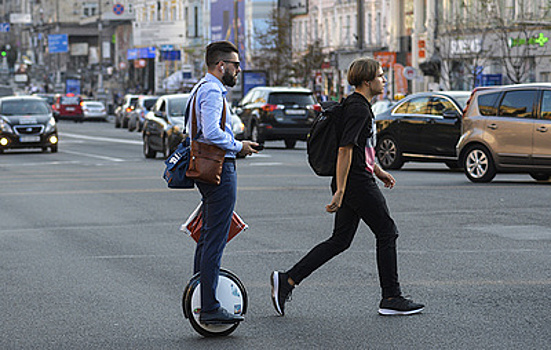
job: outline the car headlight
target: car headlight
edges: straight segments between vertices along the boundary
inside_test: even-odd
[[[0,131],[6,132],[9,133],[13,133],[13,130],[10,124],[4,119],[0,118]]]
[[[51,131],[55,128],[56,122],[54,117],[52,116],[46,125],[45,132],[47,133]]]

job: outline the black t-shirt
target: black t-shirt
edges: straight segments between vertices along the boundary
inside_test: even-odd
[[[374,118],[369,101],[361,94],[354,92],[345,99],[344,104],[344,110],[339,123],[340,141],[338,145],[342,147],[353,144],[353,151],[352,161],[349,173],[349,178],[366,177],[372,177],[374,158],[375,137]]]

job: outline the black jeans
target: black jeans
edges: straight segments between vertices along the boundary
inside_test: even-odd
[[[398,233],[395,223],[391,217],[385,200],[374,178],[363,179],[359,181],[351,178],[347,186],[341,207],[336,214],[333,234],[329,239],[317,245],[293,267],[287,272],[290,278],[297,284],[307,277],[318,268],[335,256],[349,248],[359,225],[359,219],[363,220],[370,228],[376,237],[376,257],[380,283],[383,298],[401,296],[400,286],[398,280],[396,244]]]

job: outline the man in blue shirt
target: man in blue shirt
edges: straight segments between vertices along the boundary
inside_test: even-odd
[[[204,78],[194,87],[191,94],[197,98],[190,98],[188,103],[194,103],[187,109],[195,108],[197,123],[198,140],[218,146],[226,151],[225,159],[219,185],[195,182],[202,196],[203,204],[203,224],[201,233],[195,253],[194,268],[194,273],[200,272],[201,294],[201,305],[200,322],[206,324],[230,324],[243,321],[243,316],[237,315],[222,308],[216,297],[216,292],[222,255],[226,244],[236,199],[236,174],[235,159],[237,154],[245,156],[258,152],[253,148],[259,145],[250,141],[235,141],[231,126],[229,105],[226,101],[227,87],[235,86],[237,77],[240,71],[239,51],[233,43],[226,41],[218,41],[207,45],[205,58],[208,71]],[[225,106],[227,116],[223,131],[221,127],[222,112]],[[191,111],[189,115],[187,130],[191,130]]]

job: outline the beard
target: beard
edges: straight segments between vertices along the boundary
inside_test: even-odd
[[[223,75],[222,78],[222,83],[227,86],[230,87],[232,87],[236,85],[236,83],[237,77],[229,72],[230,71],[226,70]]]

